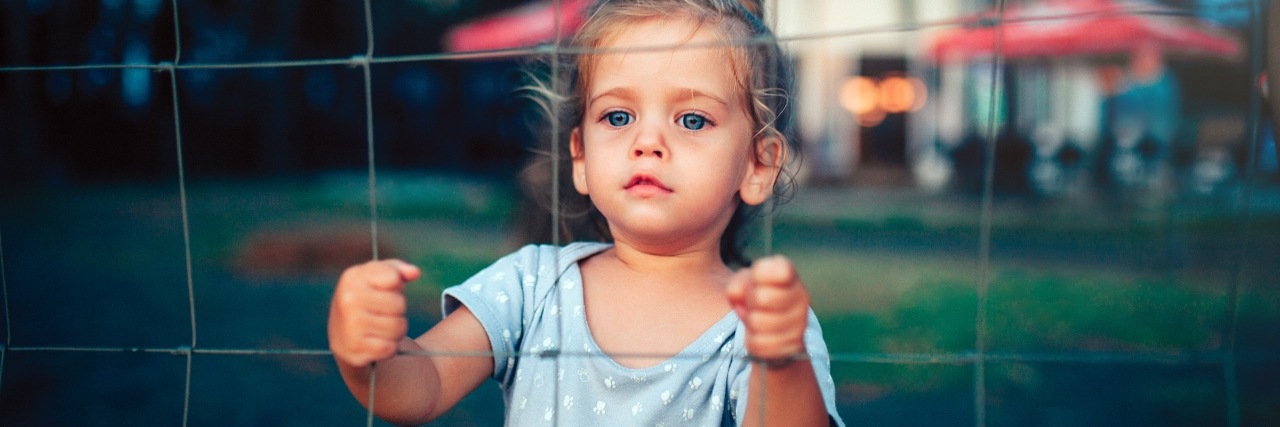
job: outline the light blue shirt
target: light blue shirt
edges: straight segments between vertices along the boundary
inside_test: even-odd
[[[506,403],[506,425],[540,425],[719,426],[740,424],[744,416],[751,364],[744,351],[744,328],[734,312],[729,313],[678,354],[654,366],[638,369],[623,367],[601,352],[587,326],[578,261],[609,248],[609,244],[575,243],[562,248],[553,246],[527,246],[497,261],[462,284],[445,290],[442,304],[446,314],[465,304],[483,325],[494,353],[494,379],[500,382]],[[837,425],[844,426],[835,408],[829,358],[817,319],[810,310],[806,343],[828,412]]]

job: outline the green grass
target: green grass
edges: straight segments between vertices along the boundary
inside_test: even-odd
[[[789,206],[775,229],[774,251],[791,257],[808,287],[830,351],[838,355],[967,354],[974,349],[979,285],[984,274],[977,252],[977,218],[972,210],[945,210],[853,200],[816,209],[811,201]],[[1063,257],[1022,257],[1004,252],[989,265],[986,307],[986,350],[1000,354],[1212,354],[1224,345],[1232,265],[1130,264]],[[243,311],[235,313],[200,312],[202,343],[263,343],[268,347],[323,347],[322,326],[332,286],[343,265],[323,265],[264,276],[236,267],[257,235],[276,233],[296,237],[298,245],[340,244],[351,263],[367,259],[370,208],[365,177],[353,176],[306,181],[193,183],[187,188],[198,306]],[[96,278],[133,289],[84,293],[106,301],[118,293],[130,299],[117,305],[83,303],[87,306],[169,307],[185,322],[181,227],[176,194],[170,186],[95,187],[57,194],[10,195],[0,210],[4,222],[6,261],[19,258],[16,251],[36,250],[67,276]],[[407,259],[423,268],[424,278],[406,288],[411,304],[411,330],[424,330],[437,320],[440,290],[461,282],[514,248],[512,212],[516,204],[514,192],[502,183],[387,175],[379,179],[378,230],[381,256]],[[1277,219],[1270,216],[1255,216],[1245,246],[1233,245],[1240,232],[1233,216],[1148,212],[1114,223],[1111,213],[1080,219],[1081,211],[1027,212],[1004,207],[996,215],[993,240],[1022,239],[1031,245],[1068,243],[1119,249],[1207,244],[1246,249],[1237,280],[1241,285],[1235,344],[1242,353],[1274,354],[1280,350],[1280,288],[1274,287]],[[1174,407],[1193,401],[1209,402],[1186,411],[1192,414],[1215,413],[1222,385],[1217,365],[1122,364],[1115,366],[1020,362],[990,364],[987,371],[994,406],[1013,401],[1049,406],[1055,392],[1078,382],[1108,386],[1107,379],[1137,372],[1138,378],[1124,396]],[[972,405],[973,366],[967,363],[901,363],[837,363],[833,368],[843,405],[871,404],[900,396],[938,396]],[[1258,419],[1276,420],[1272,403],[1280,399],[1266,380],[1275,367],[1274,359],[1241,365],[1243,389],[1272,390],[1242,403],[1242,410]],[[130,329],[130,311],[115,311],[101,318]],[[936,250],[929,238],[944,235],[964,250]],[[865,238],[887,239],[888,245],[844,245]],[[10,274],[10,295],[28,285]],[[34,325],[15,321],[15,330],[29,331]],[[171,335],[184,336],[186,327],[178,323]],[[919,241],[899,247],[898,236]]]

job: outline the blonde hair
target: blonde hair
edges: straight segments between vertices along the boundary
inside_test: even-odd
[[[785,88],[777,80],[778,62],[781,56],[777,44],[758,17],[760,6],[758,2],[738,0],[614,0],[598,2],[590,11],[582,28],[573,39],[571,45],[589,52],[606,44],[620,26],[655,18],[688,18],[701,25],[714,25],[722,35],[721,39],[731,50],[736,60],[731,65],[731,71],[746,97],[746,108],[755,126],[755,135],[785,138],[777,126],[779,112],[785,107]],[[579,105],[592,76],[595,55],[588,53],[578,56],[574,63],[576,72],[571,101]]]
[[[620,27],[649,19],[689,18],[698,25],[713,25],[734,58],[730,70],[744,95],[745,109],[752,121],[755,139],[772,138],[778,139],[789,154],[795,151],[788,142],[787,91],[790,75],[782,60],[781,52],[772,34],[759,18],[760,3],[748,0],[601,0],[588,9],[583,26],[567,47],[573,54],[550,59],[554,62],[540,68],[545,72],[554,69],[549,76],[537,78],[526,88],[551,120],[558,120],[557,135],[548,135],[551,141],[558,141],[557,156],[544,155],[524,170],[523,177],[526,192],[545,192],[551,183],[550,162],[553,158],[560,161],[558,180],[561,188],[573,188],[569,172],[568,133],[582,123],[585,91],[592,77],[595,51],[608,43]],[[561,237],[571,240],[592,232],[602,241],[610,241],[607,224],[587,198],[572,191],[561,191],[559,209]],[[746,241],[742,227],[758,215],[761,207],[740,203],[721,240],[721,257],[729,265],[749,265],[750,261],[743,253]],[[774,189],[775,201],[785,200],[791,192],[794,174],[786,164],[781,164],[779,178]]]

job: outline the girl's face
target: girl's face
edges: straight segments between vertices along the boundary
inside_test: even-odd
[[[593,71],[584,91],[584,119],[571,138],[575,190],[587,195],[607,219],[614,239],[665,251],[710,245],[715,249],[740,199],[751,204],[761,204],[771,193],[782,151],[781,142],[771,139],[753,140],[753,125],[746,109],[745,96],[731,71],[735,60],[729,49],[698,47],[674,50],[626,49],[686,45],[705,46],[722,41],[712,24],[699,26],[691,20],[652,19],[626,25],[600,46],[611,51],[592,58]]]

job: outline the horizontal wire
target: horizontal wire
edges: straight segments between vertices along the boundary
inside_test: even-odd
[[[296,355],[300,356],[323,355],[332,355],[331,351],[314,349],[210,349],[206,348],[194,349],[185,346],[175,347],[72,347],[46,346],[10,346],[5,350],[13,352],[85,352],[108,353],[146,353],[179,355],[196,354],[225,355]]]
[[[0,72],[75,71],[110,69],[199,70],[219,70],[329,66],[358,66],[366,64],[387,64],[457,60],[499,59],[527,56],[538,56],[552,53],[574,55],[624,53],[745,46],[772,43],[789,43],[931,29],[949,27],[990,27],[1001,24],[1069,20],[1135,14],[1183,17],[1195,16],[1189,12],[1153,7],[1135,6],[1115,11],[1070,13],[1001,19],[985,18],[974,19],[970,17],[945,19],[905,24],[895,24],[799,34],[782,37],[764,36],[727,41],[645,46],[627,49],[616,49],[566,46],[553,50],[546,44],[518,48],[387,56],[380,57],[358,54],[345,58],[219,63],[191,63],[175,64],[171,62],[116,64],[94,64],[0,67]]]
[[[1245,361],[1280,361],[1280,352],[1237,353],[1231,358],[1221,352],[1192,352],[1186,353],[1076,352],[1004,353],[951,352],[947,353],[837,353],[830,355],[830,362],[837,363],[907,364],[971,364],[981,359],[987,362],[1118,364],[1149,363],[1183,365],[1224,363],[1227,359]],[[374,57],[367,54],[344,58],[239,63],[177,64],[166,62],[151,64],[97,64],[0,67],[0,72],[67,71],[114,69],[190,70],[215,70],[335,66],[349,66],[458,60],[499,59],[552,53],[575,54],[605,54],[614,52],[608,49],[563,47],[552,52],[545,44],[526,48]],[[1008,23],[1079,19],[1125,13],[1125,11],[1050,15],[998,21],[989,18],[976,20],[965,18],[907,24],[876,26],[834,31],[802,34],[784,37],[761,37],[738,41],[682,45],[685,49],[797,42],[912,31],[942,27],[987,27]],[[174,348],[20,346],[0,345],[0,367],[7,352],[89,352],[227,355],[250,356],[330,356],[332,351],[321,349],[211,349],[180,346]],[[548,351],[544,352],[520,352],[510,356],[528,358],[571,357],[659,358],[667,360],[697,359],[715,356],[719,354],[597,353]],[[409,356],[495,357],[493,352],[405,352]],[[1190,15],[1167,9],[1146,9],[1140,11],[1153,15]],[[628,50],[632,52],[672,50],[677,47],[657,45]]]
[[[987,352],[982,356],[987,362],[1010,363],[1018,362],[1037,363],[1132,364],[1146,363],[1180,365],[1217,364],[1229,358],[1221,351],[1199,352]],[[330,356],[332,352],[326,349],[268,349],[234,348],[146,347],[8,346],[0,346],[0,352],[73,352],[128,353],[223,355],[257,356],[261,355],[308,356]],[[828,359],[833,363],[905,364],[970,364],[978,359],[977,353],[969,351],[937,353],[835,353],[818,359]],[[674,360],[704,359],[710,357],[720,357],[722,352],[682,354],[648,353],[639,352],[615,353],[552,351],[510,353],[510,357],[531,359],[559,357],[574,358],[640,358]],[[421,357],[494,357],[497,353],[481,351],[404,351],[397,355]],[[1280,362],[1280,351],[1261,351],[1257,352],[1237,352],[1234,360],[1246,362]],[[731,357],[745,357],[739,353],[732,353]],[[797,359],[811,359],[806,356]]]

